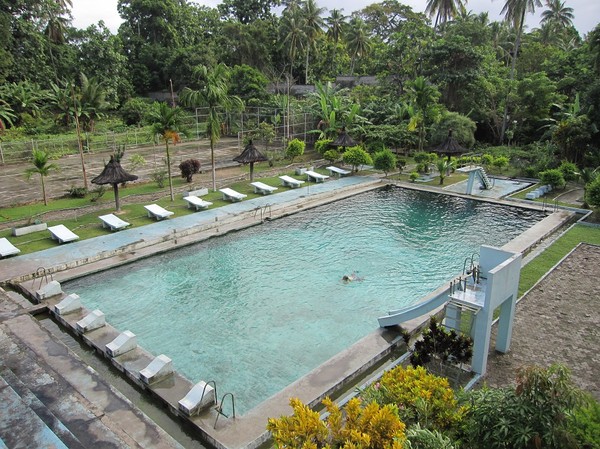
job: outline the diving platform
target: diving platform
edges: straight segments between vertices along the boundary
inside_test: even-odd
[[[483,189],[488,190],[492,189],[494,185],[492,181],[485,171],[482,166],[474,166],[472,165],[459,168],[455,171],[469,174],[467,185],[466,194],[471,195],[473,190],[474,184],[477,179],[480,183],[480,188]]]

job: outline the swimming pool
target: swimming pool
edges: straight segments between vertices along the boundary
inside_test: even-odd
[[[481,244],[502,245],[541,219],[544,215],[529,210],[499,206],[443,195],[394,188],[374,191],[221,237],[64,284],[63,291],[79,294],[87,309],[100,308],[114,327],[136,333],[140,345],[157,355],[163,353],[173,359],[174,368],[193,381],[216,380],[220,393],[234,392],[238,412],[245,412],[377,328],[377,317],[386,312],[412,303],[462,271],[464,259],[477,252]],[[364,280],[345,284],[340,277],[354,271]]]

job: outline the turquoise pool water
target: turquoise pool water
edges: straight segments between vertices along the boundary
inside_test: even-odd
[[[371,192],[171,252],[64,284],[63,291],[79,294],[86,308],[102,310],[111,324],[122,331],[130,330],[137,335],[139,344],[156,355],[163,353],[173,359],[174,367],[192,381],[216,380],[220,394],[234,392],[237,413],[244,413],[375,329],[378,316],[412,303],[462,271],[464,259],[478,251],[481,244],[502,245],[542,218],[542,214],[522,209],[496,206],[471,200],[394,188]],[[341,277],[355,270],[362,280],[344,284]]]

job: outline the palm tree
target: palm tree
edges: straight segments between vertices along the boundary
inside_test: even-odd
[[[30,179],[33,174],[39,174],[41,178],[42,192],[43,193],[44,205],[48,205],[46,193],[44,178],[49,175],[50,171],[55,170],[59,168],[57,164],[53,163],[49,163],[49,156],[46,151],[42,150],[33,149],[32,153],[33,157],[32,162],[35,167],[28,168],[25,173],[26,173],[27,179]]]
[[[290,61],[290,80],[293,79],[292,71],[297,53],[302,50],[305,37],[305,31],[300,23],[302,23],[300,11],[298,8],[291,8],[283,14],[282,21],[282,28],[284,31],[285,35],[283,39],[283,43],[287,48]]]
[[[560,0],[546,0],[546,5],[548,9],[544,10],[541,15],[541,24],[549,23],[559,28],[567,28],[573,26],[572,20],[574,19],[574,12],[573,8],[565,6],[565,2]]]
[[[437,28],[438,23],[443,24],[457,16],[461,7],[465,8],[461,0],[428,0],[425,12],[431,17],[436,16],[435,21],[434,28]]]
[[[355,62],[357,57],[361,57],[368,53],[371,47],[367,29],[365,22],[361,18],[355,17],[350,21],[347,36],[347,44],[351,54],[352,58],[350,73],[353,74]]]
[[[309,58],[311,48],[315,48],[316,38],[323,32],[322,28],[324,24],[321,15],[325,10],[324,8],[319,8],[317,5],[315,0],[306,0],[301,11],[302,23],[304,29],[304,33],[307,41],[306,47],[305,84],[308,84]]]
[[[344,10],[332,9],[330,15],[326,20],[328,27],[327,33],[328,37],[332,39],[334,43],[334,49],[331,64],[332,72],[334,67],[336,57],[337,49],[338,42],[343,35],[346,16],[345,16],[340,12]]]
[[[103,116],[101,111],[106,108],[108,104],[105,99],[106,93],[102,85],[102,83],[95,78],[89,78],[81,72],[80,76],[81,82],[81,86],[79,98],[79,114],[82,118],[83,127],[85,131],[93,132],[95,125],[95,119]]]
[[[438,101],[440,94],[436,87],[432,86],[422,75],[407,85],[407,89],[413,108],[413,113],[408,128],[410,130],[418,130],[419,151],[423,151],[427,124],[436,120],[439,115],[439,108]]]
[[[524,25],[526,12],[534,13],[536,7],[542,7],[541,0],[507,0],[500,13],[505,15],[505,21],[510,22],[517,31],[515,42],[513,49],[512,61],[511,65],[509,89],[507,94],[500,136],[500,143],[503,142],[507,126],[510,89],[514,76],[518,52],[520,47],[521,37]]]
[[[214,152],[214,146],[221,136],[221,125],[223,121],[221,115],[221,110],[238,109],[243,109],[243,102],[239,97],[228,94],[230,74],[230,70],[225,64],[221,63],[214,68],[210,70],[204,65],[197,66],[194,70],[194,75],[198,80],[200,86],[200,90],[193,90],[187,87],[183,89],[180,97],[183,105],[190,107],[196,107],[203,106],[208,108],[207,122],[206,125],[207,135],[210,139],[212,174],[213,191],[216,191],[216,172]]]
[[[174,196],[171,172],[171,164],[170,159],[169,142],[175,144],[180,141],[180,133],[184,135],[185,131],[183,124],[183,117],[184,111],[178,107],[171,107],[165,103],[161,103],[155,102],[148,113],[147,119],[151,125],[151,129],[154,136],[158,136],[165,144],[167,169],[170,193],[171,201],[174,201]]]

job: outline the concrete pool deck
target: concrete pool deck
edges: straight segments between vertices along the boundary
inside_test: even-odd
[[[25,289],[34,291],[39,288],[40,278],[34,279],[37,269],[43,267],[53,274],[55,280],[64,280],[100,270],[227,232],[258,224],[265,219],[279,217],[384,185],[378,178],[354,176],[291,190],[181,217],[171,219],[91,239],[60,246],[34,254],[20,256],[0,261],[0,282],[11,280],[21,282]],[[341,380],[351,382],[361,371],[393,349],[398,340],[396,330],[378,329],[246,414],[235,419],[220,418],[217,428],[213,430],[216,414],[212,410],[190,420],[204,433],[204,438],[216,446],[226,448],[254,448],[267,439],[266,424],[268,418],[290,413],[288,402],[290,397],[298,397],[305,403],[316,405],[323,396],[331,393]],[[548,216],[519,241],[511,244],[525,252],[543,235],[549,233],[568,219],[569,213],[561,212]],[[35,325],[25,310],[11,312],[0,326],[0,330],[6,329],[15,336]],[[27,346],[42,358],[54,357],[44,349],[49,346],[40,339],[37,345],[33,341]],[[171,406],[183,397],[179,388],[171,398],[166,389],[161,392]],[[407,187],[439,193],[438,189],[411,185]],[[96,335],[100,346],[107,341],[107,335]],[[170,447],[151,444],[138,442],[139,447]],[[52,368],[60,373],[60,363],[52,363]],[[76,390],[86,385],[71,384]],[[514,204],[504,201],[494,201],[500,204]],[[420,323],[411,323],[408,327],[417,327]],[[94,335],[89,335],[88,340],[95,339]],[[26,334],[18,337],[26,340]]]

